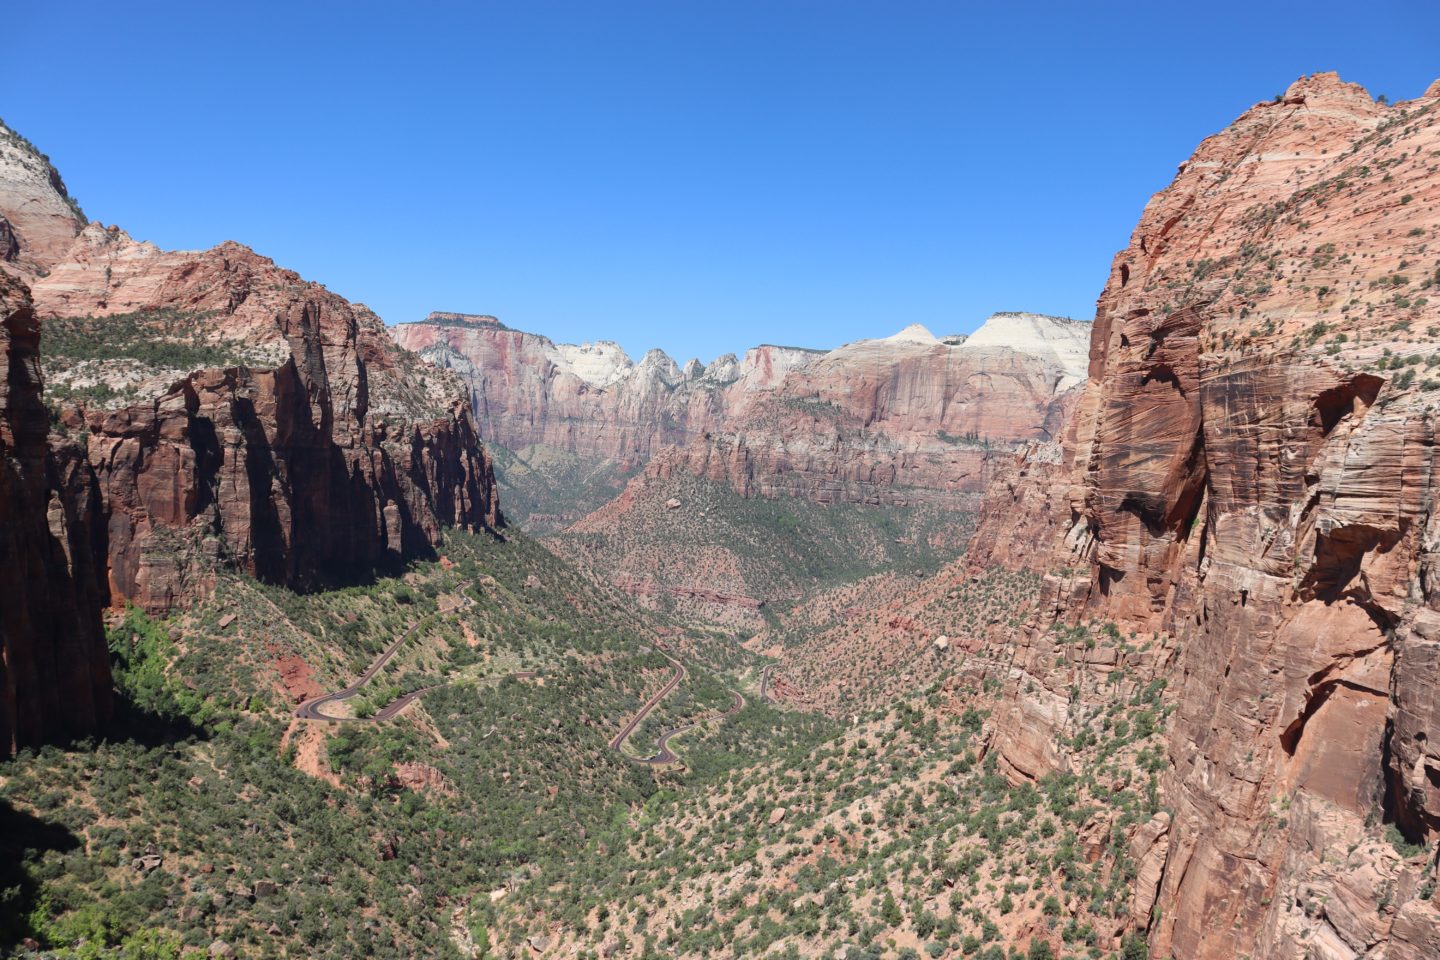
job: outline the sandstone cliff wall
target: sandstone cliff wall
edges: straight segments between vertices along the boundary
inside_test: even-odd
[[[992,491],[974,557],[1046,570],[1044,610],[1016,642],[1008,707],[997,720],[996,747],[1011,778],[1027,780],[1067,766],[1061,735],[1074,680],[1050,668],[1051,623],[1079,619],[1108,619],[1136,641],[1120,662],[1088,664],[1089,673],[1166,681],[1171,705],[1163,814],[1134,840],[1141,868],[1129,923],[1149,935],[1153,957],[1432,957],[1440,947],[1440,913],[1433,898],[1434,841],[1440,828],[1440,775],[1435,708],[1440,666],[1440,595],[1436,589],[1436,400],[1440,393],[1440,246],[1440,83],[1419,100],[1388,106],[1328,73],[1297,81],[1278,101],[1258,105],[1202,146],[1146,209],[1128,247],[1117,256],[1097,309],[1088,382],[1072,414],[1065,450],[1009,466],[1012,483]],[[1048,529],[1053,550],[1047,559],[1016,543]],[[1430,845],[1420,854],[1391,839]]]
[[[81,438],[99,489],[105,575],[100,579],[109,604],[133,602],[153,611],[169,610],[202,592],[220,563],[274,582],[302,588],[364,575],[378,565],[429,554],[445,525],[494,530],[501,522],[491,463],[479,441],[461,384],[398,347],[377,316],[234,242],[205,251],[166,251],[134,240],[117,228],[82,222],[74,212],[65,231],[54,224],[68,206],[57,178],[40,176],[50,166],[19,138],[0,136],[0,210],[21,251],[40,267],[31,281],[35,316],[67,334],[72,348],[83,354],[87,341],[113,346],[77,363],[47,351],[45,374],[78,391],[83,403],[63,416],[68,431]]]
[[[997,314],[973,336],[938,339],[917,325],[889,338],[859,341],[828,352],[765,345],[703,366],[693,360],[683,368],[658,350],[633,364],[615,344],[557,345],[542,337],[506,328],[493,318],[436,313],[425,321],[393,328],[397,341],[467,382],[481,433],[513,451],[540,444],[633,469],[644,465],[651,480],[683,472],[726,483],[746,497],[802,496],[811,500],[904,505],[926,502],[973,508],[986,484],[994,453],[1031,439],[1051,436],[1064,423],[1060,398],[1083,377],[1088,325],[1030,314]]]

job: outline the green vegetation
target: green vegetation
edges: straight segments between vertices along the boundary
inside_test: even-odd
[[[213,339],[214,326],[203,322],[208,315],[167,310],[129,312],[105,317],[50,318],[45,321],[41,341],[42,362],[45,370],[47,400],[53,404],[73,399],[103,405],[140,400],[134,388],[141,379],[161,373],[182,375],[197,369],[243,366],[265,360],[239,344]]]
[[[507,520],[529,533],[538,536],[561,530],[597,509],[617,495],[634,472],[622,470],[604,458],[590,458],[540,445],[512,451],[488,441],[485,448],[492,456]]]
[[[519,534],[506,543],[452,533],[443,563],[421,564],[400,579],[305,596],[227,576],[211,601],[183,616],[162,622],[131,609],[110,630],[117,682],[134,714],[101,742],[24,753],[0,767],[0,827],[0,861],[8,862],[0,905],[0,952],[32,936],[54,956],[167,956],[223,938],[244,956],[456,956],[451,919],[458,907],[522,877],[570,875],[599,848],[619,848],[634,829],[631,820],[660,789],[689,793],[747,759],[812,746],[833,729],[825,719],[751,703],[734,721],[697,730],[682,746],[689,769],[651,771],[608,750],[608,739],[651,693],[669,664],[649,646],[652,621]],[[412,684],[442,684],[394,722],[331,726],[294,722],[279,668],[300,660],[314,668],[316,689],[339,689],[405,626],[423,618],[426,625],[371,685],[375,705]],[[705,708],[733,683],[692,662],[693,688],[669,710],[676,719]],[[521,665],[540,672],[535,680],[509,677]]]
[[[1160,744],[1164,683],[1111,677],[1097,670],[1084,683],[1086,696],[1071,705],[1066,727],[1075,732],[1078,775],[1053,774],[1032,785],[1011,786],[993,750],[979,757],[991,694],[950,674],[895,705],[867,713],[841,735],[730,771],[702,792],[661,790],[650,798],[623,846],[597,847],[575,875],[537,874],[484,912],[492,943],[516,944],[539,931],[594,958],[616,943],[644,944],[653,956],[901,956],[893,942],[899,935],[921,943],[927,956],[1007,956],[1005,931],[1041,924],[1048,934],[1007,941],[1025,956],[1101,956],[1096,919],[1124,917],[1136,868],[1126,847],[1129,832],[1159,813],[1157,778],[1164,765]],[[1125,663],[1127,642],[1099,624],[1069,628],[1056,636],[1057,650],[1116,648]],[[1131,940],[1123,956],[1144,956],[1144,940]],[[1097,860],[1085,848],[1096,841],[1104,848]]]
[[[820,592],[884,572],[929,576],[960,554],[974,524],[973,514],[927,506],[884,506],[842,502],[822,504],[795,497],[771,498],[740,496],[727,485],[684,474],[648,484],[629,511],[602,530],[566,531],[548,539],[557,552],[594,571],[597,578],[642,581],[655,587],[647,599],[661,613],[688,625],[707,625],[732,633],[752,632],[764,624],[777,625],[784,612]],[[763,602],[758,610],[715,599],[714,594]]]

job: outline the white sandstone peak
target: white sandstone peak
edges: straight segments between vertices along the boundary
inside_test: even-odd
[[[888,337],[882,339],[886,342],[912,342],[926,344],[935,344],[940,341],[922,324],[915,323]]]
[[[980,328],[966,338],[957,348],[961,350],[1008,349],[1054,363],[1063,369],[1067,380],[1074,382],[1084,378],[1087,372],[1091,325],[1085,322],[1039,314],[1018,312],[1002,312],[991,315]]]
[[[598,341],[579,345],[553,344],[547,351],[548,358],[563,372],[569,373],[594,386],[606,387],[628,377],[635,366],[623,349],[614,341]]]

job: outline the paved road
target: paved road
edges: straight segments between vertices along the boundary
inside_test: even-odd
[[[647,702],[610,742],[610,747],[615,750],[620,751],[623,743],[640,723],[649,715],[658,704],[676,688],[686,675],[684,666],[672,658],[667,657],[676,672],[663,688]]]
[[[630,758],[637,762],[653,765],[664,765],[677,762],[680,758],[669,748],[669,742],[671,738],[701,725],[706,720],[703,718],[695,722],[668,730],[657,739],[657,752],[654,756],[647,758]],[[737,692],[732,691],[735,701],[730,709],[720,715],[719,719],[724,719],[733,716],[743,708],[745,703],[743,696]]]
[[[767,665],[762,672],[759,693],[762,701],[767,702],[774,702],[768,691],[773,665]]]
[[[402,696],[381,708],[370,718],[353,717],[349,718],[335,717],[324,714],[320,708],[327,704],[340,702],[355,697],[363,686],[385,667],[412,634],[436,615],[432,614],[421,618],[413,624],[376,658],[360,677],[342,690],[316,697],[301,703],[295,710],[296,718],[332,722],[345,722],[361,720],[378,721],[390,719],[411,702],[436,687],[430,686],[413,691]],[[473,580],[460,584],[456,591],[465,599],[461,606],[470,606],[474,601],[463,592],[472,584]]]
[[[671,693],[685,677],[685,668],[677,661],[667,656],[676,670],[675,674],[662,690],[649,700],[610,743],[612,748],[634,762],[655,766],[672,764],[679,761],[679,757],[671,750],[669,743],[673,737],[699,726],[710,718],[702,718],[694,722],[664,731],[657,740],[657,752],[650,757],[640,758],[624,754],[621,748],[623,743],[663,699]],[[721,719],[730,717],[742,710],[746,702],[741,694],[732,690],[734,702],[729,710],[720,715]]]

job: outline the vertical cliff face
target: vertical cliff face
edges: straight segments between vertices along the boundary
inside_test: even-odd
[[[1058,466],[1026,463],[1007,490],[995,490],[977,542],[1002,562],[1033,563],[1035,557],[1004,547],[1009,531],[1044,521],[1058,543],[1048,562],[1046,612],[1019,642],[1016,704],[1000,722],[997,745],[1013,777],[1036,776],[1067,762],[1054,743],[1064,688],[1045,668],[1045,627],[1055,619],[1105,618],[1153,639],[1151,659],[1120,666],[1167,682],[1173,699],[1165,800],[1171,811],[1151,834],[1131,923],[1149,933],[1153,955],[1193,958],[1274,957],[1435,956],[1440,928],[1428,861],[1383,836],[1429,844],[1440,830],[1440,754],[1435,753],[1440,595],[1436,588],[1436,402],[1440,392],[1440,259],[1440,83],[1419,100],[1387,106],[1329,73],[1301,79],[1276,102],[1258,105],[1202,146],[1146,209],[1129,247],[1118,255],[1098,306],[1087,386],[1071,417],[1069,441]]]
[[[728,389],[740,381],[762,389],[810,352],[785,348],[761,348],[764,355],[742,365],[732,356],[721,357],[707,366],[692,361],[683,368],[660,350],[651,350],[636,364],[617,344],[606,342],[580,345],[556,344],[545,337],[508,328],[492,317],[435,312],[423,322],[402,324],[392,329],[396,341],[439,367],[455,372],[468,386],[481,435],[513,451],[538,446],[611,461],[625,468],[640,466],[663,447],[680,444],[719,423],[726,415]]]
[[[98,482],[109,603],[135,602],[155,612],[185,603],[206,587],[220,563],[298,588],[364,575],[377,566],[430,553],[444,525],[493,530],[501,521],[491,464],[477,436],[460,382],[397,347],[378,317],[238,244],[226,243],[207,251],[165,251],[97,223],[76,227],[63,250],[51,216],[37,221],[29,213],[63,204],[57,181],[31,175],[39,162],[24,141],[0,138],[0,208],[21,250],[45,251],[43,269],[33,278],[34,310],[45,329],[43,367],[53,391],[78,401],[82,410],[65,414],[69,429],[85,438],[88,463]]]
[[[101,600],[93,551],[98,509],[98,493],[80,447],[66,442],[48,443],[49,419],[42,400],[39,355],[40,328],[24,284],[0,270],[0,582],[0,751],[2,755],[24,746],[92,731],[109,716],[111,706],[109,662],[100,617]]]

